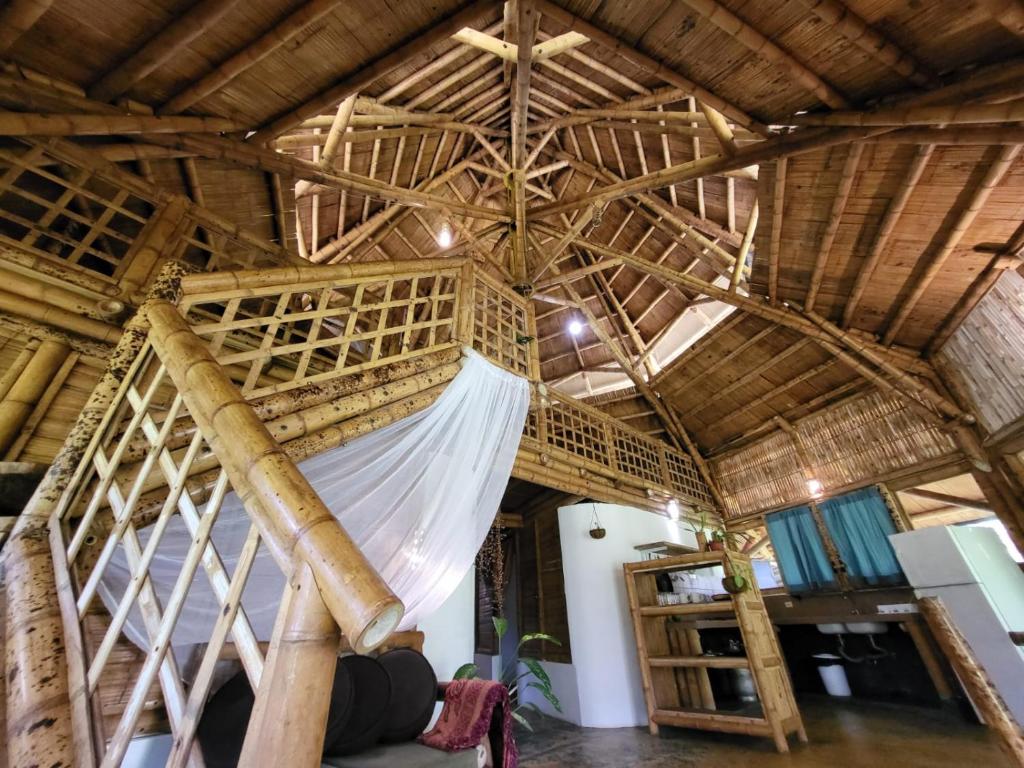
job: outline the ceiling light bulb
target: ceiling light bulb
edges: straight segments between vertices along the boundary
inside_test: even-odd
[[[448,248],[453,243],[453,235],[452,230],[449,224],[445,221],[442,225],[437,235],[437,239],[438,245],[442,248]]]
[[[808,479],[806,482],[807,488],[810,495],[815,498],[821,495],[823,491],[823,485],[819,479]]]
[[[583,324],[578,320],[575,319],[569,322],[568,329],[569,333],[574,336],[578,336],[582,332],[583,328]]]

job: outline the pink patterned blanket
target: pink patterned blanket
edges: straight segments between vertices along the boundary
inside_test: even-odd
[[[420,744],[447,751],[457,751],[476,747],[490,731],[495,763],[503,768],[518,768],[518,754],[513,733],[513,722],[508,691],[505,686],[498,682],[475,679],[463,679],[448,683],[445,692],[445,699],[441,715],[433,729],[419,737]]]

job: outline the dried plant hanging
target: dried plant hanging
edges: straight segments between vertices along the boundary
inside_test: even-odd
[[[596,503],[592,503],[592,514],[591,527],[589,533],[592,538],[597,539],[601,539],[605,537],[606,533],[606,529],[602,527],[597,512]]]
[[[477,567],[490,589],[493,608],[495,616],[504,616],[504,596],[506,584],[506,576],[503,540],[503,530],[500,524],[496,522],[489,532],[477,556]]]

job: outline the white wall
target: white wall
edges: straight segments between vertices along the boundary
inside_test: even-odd
[[[695,546],[695,537],[688,527],[659,515],[629,507],[606,504],[596,504],[600,522],[607,531],[605,539],[595,540],[589,536],[594,505],[587,503],[560,508],[558,514],[572,659],[572,665],[545,664],[547,668],[570,665],[575,675],[575,691],[566,684],[564,693],[578,696],[579,725],[591,727],[620,727],[644,725],[647,721],[635,643],[625,590],[622,564],[642,559],[634,546],[659,541],[667,541]],[[561,697],[563,693],[556,684],[555,691]]]
[[[449,681],[459,667],[474,660],[475,642],[474,614],[475,610],[475,568],[471,568],[457,588],[440,608],[420,623],[417,628],[425,634],[424,654],[433,667],[439,681]],[[435,709],[435,718],[440,713],[441,703]]]

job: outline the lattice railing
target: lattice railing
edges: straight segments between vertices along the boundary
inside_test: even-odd
[[[508,287],[498,283],[480,270],[475,272],[474,295],[473,348],[504,368],[527,378],[537,378],[537,372],[533,364],[531,351],[537,347],[531,344],[533,334],[526,300]]]
[[[380,262],[348,266],[272,270],[262,273],[194,276],[193,286],[180,305],[195,333],[207,342],[220,364],[240,369],[244,375],[243,392],[251,398],[386,365],[461,345],[457,331],[460,304],[468,300],[460,296],[463,261]],[[296,280],[297,270],[310,278]]]
[[[118,283],[130,265],[139,240],[151,218],[174,197],[141,178],[108,163],[94,153],[59,139],[44,141],[12,139],[0,147],[0,243],[12,249],[110,283]],[[200,206],[188,203],[186,219],[176,236],[175,249],[165,256],[185,262],[207,271],[272,266],[290,262],[289,256],[277,246],[245,232]]]
[[[649,489],[704,509],[715,509],[714,501],[695,464],[689,456],[624,424],[599,410],[574,399],[561,396],[548,390],[544,396],[538,398],[539,406],[531,411],[524,434],[525,438],[535,440],[544,452],[569,454],[576,463],[583,463],[596,473],[638,488]]]
[[[241,552],[229,568],[212,540],[224,499],[233,488],[224,469],[211,472],[204,494],[188,487],[190,474],[214,455],[207,437],[197,429],[184,447],[172,451],[168,444],[174,426],[190,414],[163,364],[148,342],[135,362],[89,446],[58,512],[53,544],[56,570],[69,581],[60,594],[66,629],[73,639],[75,624],[81,624],[82,655],[68,654],[71,673],[85,679],[84,703],[92,714],[93,747],[105,765],[119,765],[129,740],[150,721],[167,719],[184,750],[176,753],[173,764],[186,765],[199,716],[210,690],[214,668],[226,641],[231,640],[255,689],[262,673],[264,658],[240,601],[261,537],[252,523]],[[170,650],[181,611],[193,587],[193,578],[206,580],[219,605],[218,617],[201,652],[194,660],[179,660]],[[171,592],[159,595],[148,576],[172,522],[184,526],[192,539]],[[131,646],[124,634],[130,618],[143,630],[144,658],[130,669],[135,679],[125,679],[125,669],[118,661]],[[127,586],[120,595],[106,588],[104,580],[118,570]],[[141,455],[126,450],[142,441],[146,447]]]

